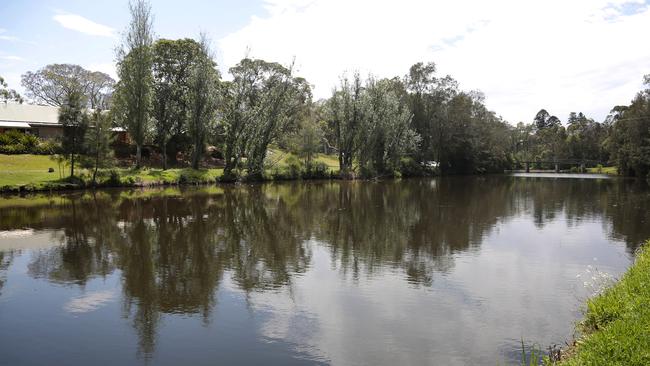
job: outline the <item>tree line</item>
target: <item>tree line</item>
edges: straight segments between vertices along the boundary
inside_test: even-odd
[[[129,5],[131,19],[117,53],[117,82],[101,72],[90,72],[76,65],[49,65],[40,70],[23,75],[22,84],[34,100],[61,107],[60,120],[64,127],[63,149],[73,163],[75,155],[91,155],[97,163],[110,161],[108,148],[111,128],[120,127],[127,131],[135,147],[135,167],[142,166],[142,150],[145,145],[156,145],[163,169],[176,164],[179,151],[189,155],[192,168],[199,168],[207,146],[215,146],[223,159],[225,179],[237,179],[244,174],[251,179],[261,179],[265,174],[269,146],[275,146],[299,155],[309,167],[317,153],[337,154],[341,176],[375,177],[401,175],[490,173],[521,166],[522,162],[580,160],[592,165],[614,163],[623,174],[646,177],[650,171],[650,76],[646,76],[646,89],[638,94],[629,106],[616,106],[604,122],[597,122],[581,113],[571,113],[564,126],[559,118],[542,108],[530,122],[511,125],[486,107],[484,95],[477,91],[464,91],[452,77],[437,75],[435,63],[415,63],[405,75],[391,78],[362,77],[359,73],[344,74],[329,98],[314,101],[309,82],[296,74],[293,66],[246,57],[229,69],[229,81],[222,80],[206,35],[202,33],[198,39],[154,39],[151,5],[144,0],[132,0]],[[4,99],[17,98],[5,86]]]

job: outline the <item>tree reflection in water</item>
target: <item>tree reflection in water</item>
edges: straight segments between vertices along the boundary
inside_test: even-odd
[[[279,289],[291,285],[293,279],[310,269],[313,243],[327,247],[332,265],[343,275],[358,279],[361,274],[371,275],[388,270],[402,271],[413,286],[430,286],[439,274],[453,270],[455,253],[478,250],[484,236],[501,223],[523,215],[531,216],[536,226],[541,227],[561,216],[573,225],[597,216],[608,223],[611,237],[626,240],[629,251],[633,251],[650,233],[649,199],[646,188],[626,181],[544,180],[498,177],[472,178],[450,177],[445,179],[375,182],[341,182],[297,183],[215,187],[184,192],[171,188],[156,194],[149,190],[139,194],[117,191],[71,196],[57,202],[29,207],[3,209],[0,214],[0,227],[5,228],[57,229],[59,246],[36,252],[29,265],[29,275],[64,285],[84,286],[89,280],[119,271],[122,281],[123,315],[131,320],[140,340],[140,351],[147,355],[154,351],[157,330],[162,314],[198,315],[208,324],[216,301],[216,292],[225,278],[246,293]],[[8,267],[12,257],[11,252],[0,252],[0,274]],[[4,280],[0,277],[0,291]]]

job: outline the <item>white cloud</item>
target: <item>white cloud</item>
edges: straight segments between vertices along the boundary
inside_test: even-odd
[[[18,38],[14,36],[11,36],[4,34],[8,31],[6,29],[0,28],[0,40],[15,42],[15,41],[19,41],[19,38]]]
[[[316,86],[316,97],[327,97],[343,71],[357,70],[383,77],[404,75],[411,64],[420,61],[435,61],[441,74],[450,74],[460,81],[462,89],[479,89],[486,93],[488,106],[512,122],[529,121],[540,108],[545,108],[564,119],[570,111],[582,111],[597,118],[603,118],[612,106],[628,102],[640,88],[642,75],[650,72],[650,49],[639,44],[639,36],[650,32],[650,9],[643,1],[605,0],[551,0],[537,3],[509,0],[489,2],[477,0],[443,1],[301,0],[266,0],[268,16],[253,17],[245,27],[221,39],[219,43],[225,65],[233,66],[250,47],[251,56],[289,63],[295,55],[299,72]]]
[[[86,34],[95,36],[114,37],[114,29],[107,26],[92,21],[79,15],[73,14],[58,14],[52,17],[58,23],[65,28],[77,31]]]
[[[0,59],[10,61],[22,61],[24,60],[22,57],[13,55],[8,55],[4,56],[0,56]]]

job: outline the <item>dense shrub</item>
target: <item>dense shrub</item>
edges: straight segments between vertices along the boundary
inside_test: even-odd
[[[399,171],[402,177],[411,177],[426,176],[427,169],[423,165],[419,163],[414,159],[410,157],[405,157],[400,159],[399,166]]]
[[[58,153],[60,152],[61,148],[60,144],[50,141],[41,141],[38,137],[15,130],[10,130],[0,135],[0,154],[33,154],[46,155]]]
[[[329,178],[328,170],[328,166],[323,162],[312,162],[305,163],[305,168],[302,174],[303,179],[325,179]]]

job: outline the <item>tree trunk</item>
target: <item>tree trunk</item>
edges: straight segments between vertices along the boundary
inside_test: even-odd
[[[72,153],[71,156],[71,175],[69,176],[73,177],[74,175],[74,155],[76,154]]]
[[[141,166],[141,146],[142,145],[138,144],[136,146],[136,169],[139,169]]]
[[[167,143],[165,138],[163,137],[161,145],[162,159],[162,166],[163,170],[167,170],[167,156],[166,147]]]
[[[200,152],[201,149],[199,145],[195,146],[194,153],[192,159],[192,168],[194,169],[198,169],[199,167],[199,159],[201,155]]]
[[[92,186],[95,187],[96,185],[96,177],[98,169],[99,163],[100,154],[99,153],[99,148],[97,148],[95,163],[92,180]]]

